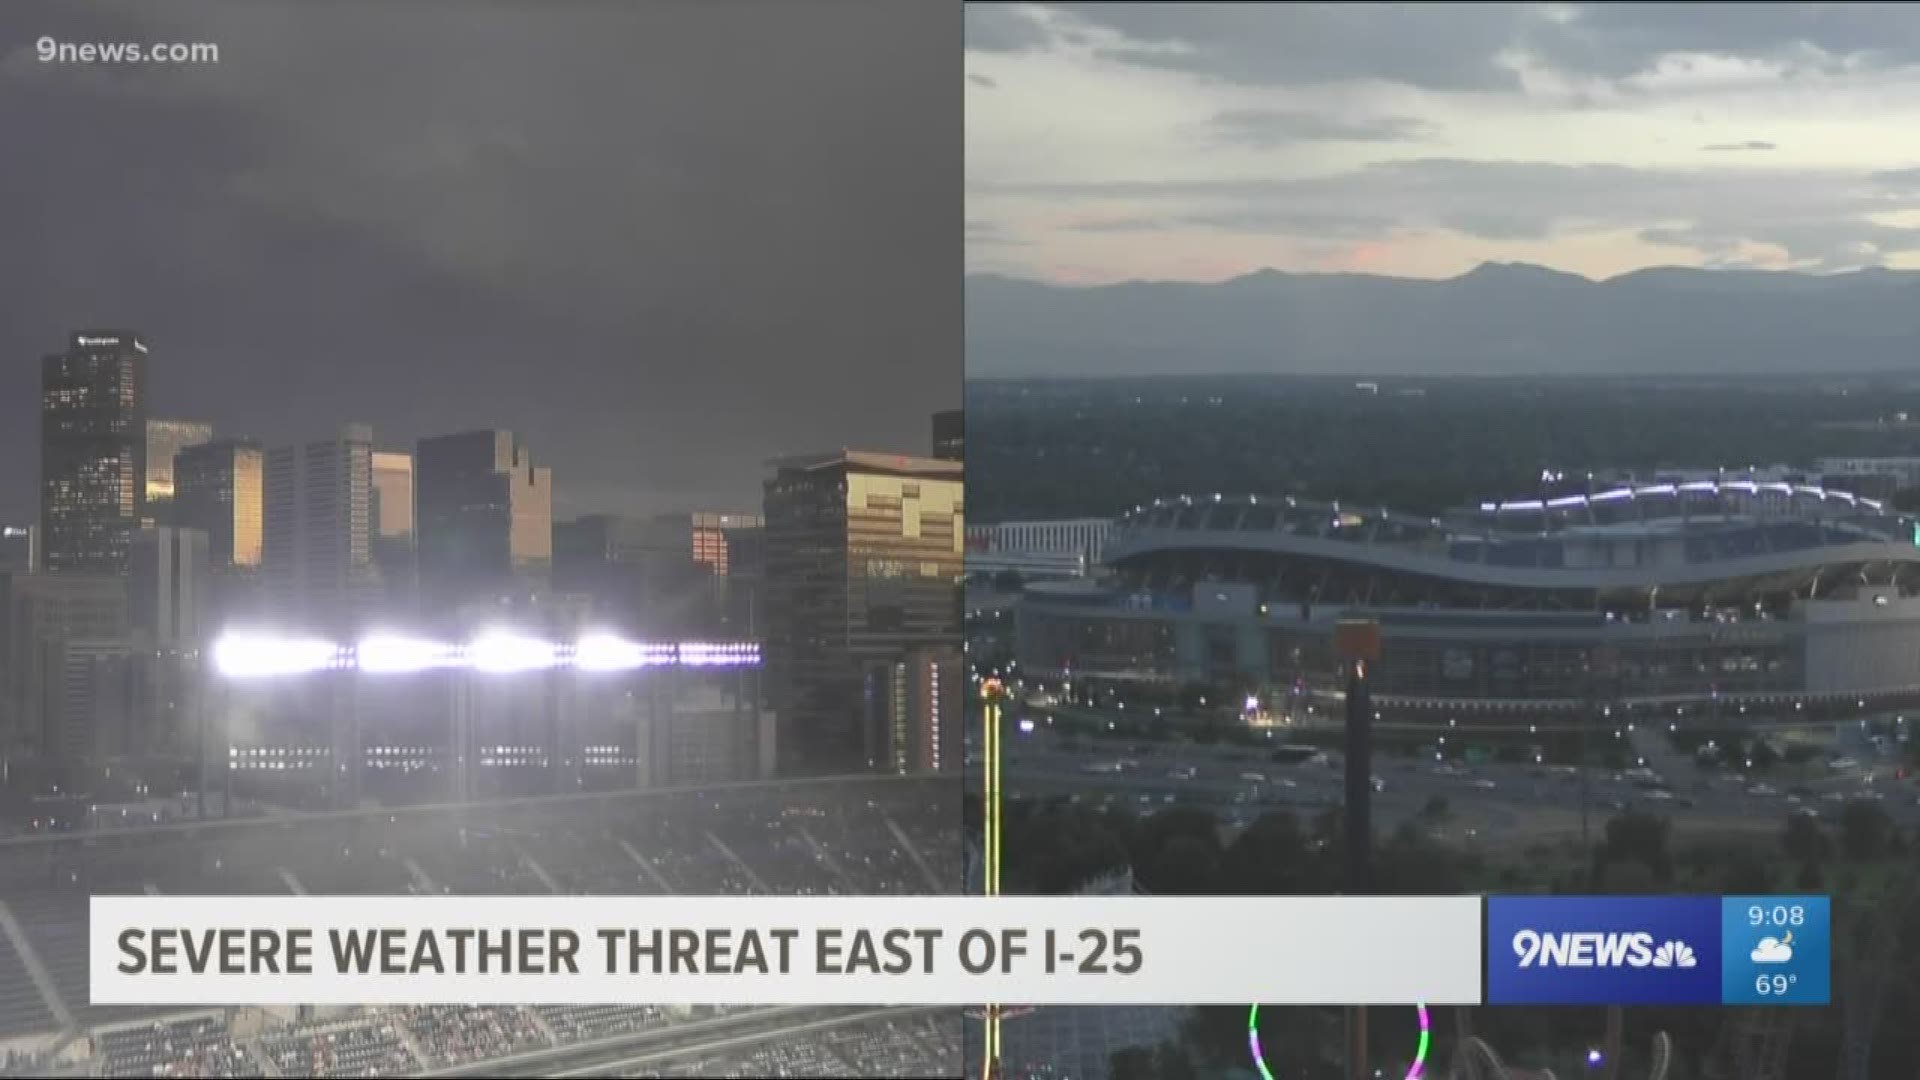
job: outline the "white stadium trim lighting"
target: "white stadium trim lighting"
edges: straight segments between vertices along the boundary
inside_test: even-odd
[[[218,638],[211,650],[214,669],[223,677],[236,680],[290,676],[330,670],[354,670],[371,674],[405,674],[440,669],[464,669],[504,675],[567,667],[583,672],[623,672],[658,666],[747,666],[760,664],[760,647],[753,642],[636,642],[608,633],[590,633],[569,645],[506,629],[493,629],[480,634],[463,646],[395,633],[372,633],[351,648],[318,638],[258,632],[230,632]]]

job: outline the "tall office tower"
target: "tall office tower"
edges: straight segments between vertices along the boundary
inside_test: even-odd
[[[414,527],[414,468],[412,455],[404,452],[375,451],[372,455],[373,480],[376,512],[375,517],[375,535],[382,538],[412,538]]]
[[[145,513],[147,344],[134,333],[122,331],[84,331],[73,334],[68,352],[44,357],[42,371],[40,508],[44,569],[57,573],[126,573],[132,535]]]
[[[636,633],[657,633],[661,630],[648,619],[654,606],[649,602],[656,524],[648,519],[596,513],[554,524],[552,583],[554,591],[589,598],[594,619]]]
[[[955,645],[909,649],[892,659],[870,664],[867,669],[864,708],[871,741],[883,748],[881,770],[898,774],[956,771],[959,765],[964,674],[960,650]]]
[[[268,450],[266,457],[262,551],[267,605],[276,618],[299,619],[313,628],[348,629],[365,614],[378,583],[371,559],[372,491],[371,428],[349,423],[335,438]]]
[[[553,560],[552,487],[551,469],[533,466],[528,448],[506,430],[481,430],[426,439],[419,442],[415,459],[416,555],[422,601],[432,609],[443,612],[468,604],[545,588],[549,582]]]
[[[661,631],[696,637],[748,637],[747,607],[752,603],[753,566],[742,567],[746,574],[735,580],[732,553],[750,547],[749,536],[764,530],[763,518],[757,513],[697,511],[657,515],[639,530],[632,559],[637,582],[651,616],[650,620]]]
[[[149,418],[146,423],[146,446],[145,491],[148,504],[148,516],[158,519],[166,519],[172,510],[176,491],[175,460],[180,451],[213,440],[212,424],[197,421]],[[159,524],[173,524],[167,520],[158,520]]]
[[[414,462],[412,454],[404,452],[375,451],[372,456],[373,482],[373,559],[379,573],[385,593],[390,600],[410,606],[415,583],[414,508]]]
[[[262,562],[265,452],[258,442],[242,439],[224,439],[186,448],[177,455],[174,472],[174,524],[207,534],[209,567],[214,570],[257,569]]]
[[[0,526],[0,574],[24,574],[36,571],[38,560],[36,528],[32,526]]]
[[[932,422],[933,455],[937,460],[964,461],[964,414],[962,410],[950,410],[933,414]]]
[[[84,753],[94,742],[91,732],[74,729],[65,701],[67,655],[70,643],[94,651],[124,651],[128,642],[128,579],[122,575],[71,573],[0,576],[0,745],[40,754]]]
[[[729,574],[730,544],[731,534],[764,528],[764,518],[759,514],[724,512],[698,511],[687,516],[694,562],[708,568],[715,577],[725,577]]]
[[[905,650],[954,646],[960,633],[958,592],[963,566],[964,503],[961,463],[856,451],[778,461],[765,489],[765,649],[770,687],[769,704],[778,717],[777,747],[783,776],[885,769],[886,747],[866,719],[862,683],[873,663],[889,662]]]
[[[202,642],[204,632],[210,629],[206,621],[211,584],[208,535],[201,530],[166,526],[149,526],[136,535],[131,561],[130,586],[130,627],[148,651],[192,651]]]
[[[726,577],[722,579],[724,598],[722,635],[729,639],[759,641],[761,637],[764,585],[765,521],[756,514],[751,524],[722,529],[727,555]]]
[[[140,658],[125,638],[94,639],[68,638],[49,643],[47,657],[49,682],[42,741],[43,750],[53,756],[70,760],[100,760],[145,752],[146,738],[140,707]]]

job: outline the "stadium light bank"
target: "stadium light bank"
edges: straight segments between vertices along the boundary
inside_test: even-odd
[[[350,645],[312,636],[262,631],[229,631],[217,639],[211,648],[212,670],[224,680],[243,681],[288,677],[327,671],[354,671],[376,675],[405,674],[444,669],[463,669],[489,674],[508,674],[568,668],[585,673],[615,673],[655,667],[756,667],[762,660],[757,642],[635,642],[610,633],[589,633],[568,644],[504,628],[488,630],[458,644],[388,632],[370,634]]]

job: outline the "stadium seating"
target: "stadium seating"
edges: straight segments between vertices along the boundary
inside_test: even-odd
[[[434,1069],[475,1066],[511,1055],[668,1030],[689,1018],[685,1012],[641,1005],[377,1007],[236,1040],[223,1016],[87,1005],[86,898],[95,894],[517,894],[906,894],[957,891],[961,878],[957,780],[767,785],[705,793],[626,793],[545,803],[475,805],[455,811],[386,812],[266,819],[199,828],[125,829],[53,843],[0,844],[0,879],[8,882],[6,901],[80,1028],[95,1036],[89,1073],[102,1076],[402,1076]],[[923,1018],[910,1023],[858,1023],[714,1057],[693,1054],[649,1075],[822,1076],[933,1076],[959,1073],[960,1033]],[[56,1023],[5,936],[0,934],[0,1036],[51,1032]],[[45,1063],[17,1058],[0,1075],[38,1075]],[[694,1009],[692,1020],[752,1011],[747,1007]]]

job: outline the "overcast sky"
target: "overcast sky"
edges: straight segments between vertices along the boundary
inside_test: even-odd
[[[1600,278],[1651,265],[1730,266],[1828,271],[1873,265],[1920,269],[1920,9],[1908,5],[1664,4],[1448,5],[968,5],[966,32],[967,243],[969,268],[1076,283],[1134,279],[1216,280],[1264,267],[1446,278],[1484,261],[1527,261]]]
[[[150,337],[154,409],[274,442],[364,419],[383,445],[405,447],[420,436],[489,425],[522,431],[537,461],[555,467],[556,513],[758,505],[765,457],[849,445],[926,453],[930,413],[960,397],[960,13],[948,5],[846,0],[828,4],[595,2],[7,3],[0,33],[0,521],[34,515],[39,361],[79,326],[134,328]],[[68,42],[206,42],[219,46],[219,64],[137,68],[40,63],[39,38]]]

